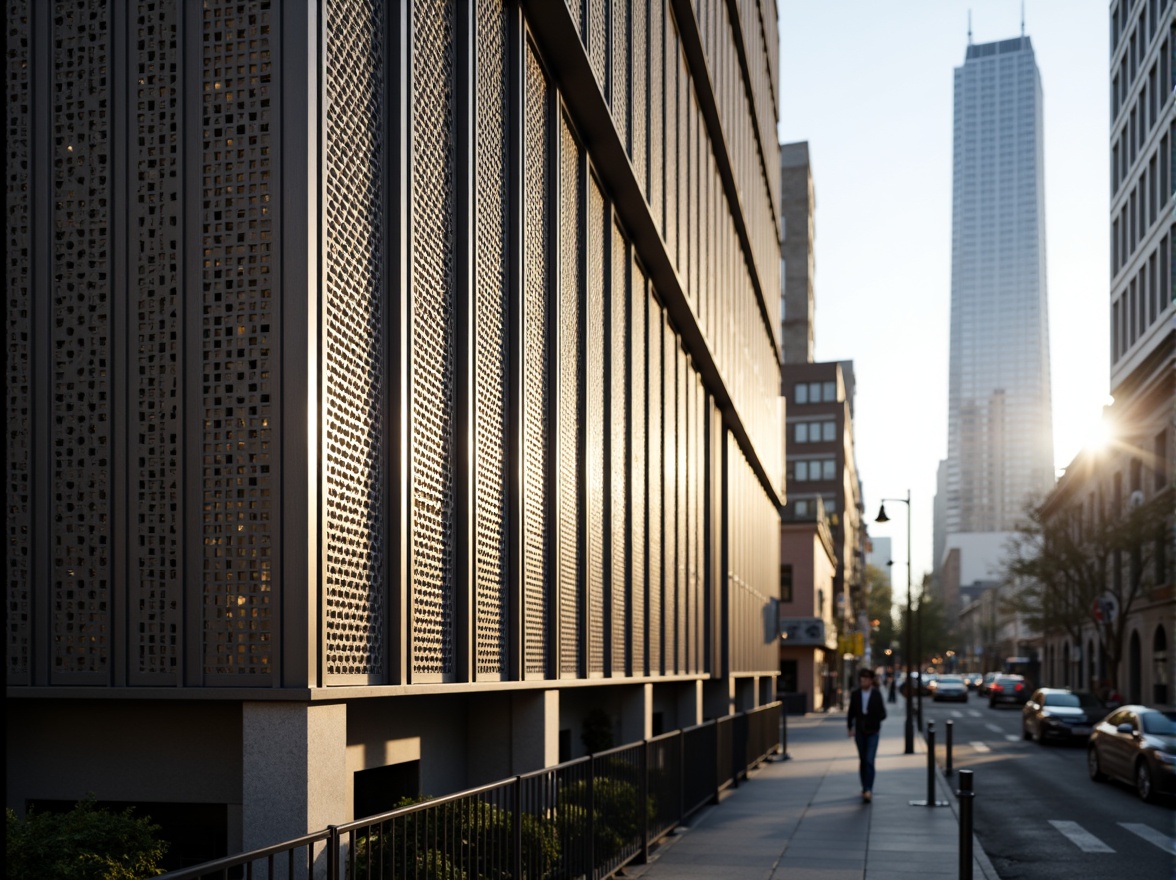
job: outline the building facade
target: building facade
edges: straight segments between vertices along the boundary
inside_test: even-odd
[[[580,755],[582,719],[603,709],[619,743],[764,703],[776,693],[779,515],[784,487],[780,417],[778,67],[774,3],[498,0],[399,4],[345,0],[8,1],[6,313],[7,805],[17,808],[94,796],[159,816],[164,801],[214,841],[191,859],[262,846],[387,808],[402,794],[440,794]]]
[[[780,649],[780,676],[778,684],[788,712],[795,714],[811,711],[827,711],[835,706],[839,667],[838,652],[838,622],[835,613],[837,561],[831,525],[820,496],[802,506],[799,511],[794,504],[785,508],[781,530]]]
[[[1024,518],[1025,503],[1049,490],[1054,478],[1047,307],[1041,81],[1030,39],[1024,37],[968,47],[964,64],[954,71],[952,282],[950,338],[948,455],[944,480],[943,533],[1009,531]]]
[[[782,370],[786,404],[786,464],[788,505],[784,523],[819,522],[827,517],[833,547],[834,571],[831,606],[836,636],[842,637],[868,633],[865,594],[865,564],[866,539],[861,484],[856,467],[853,427],[853,398],[855,387],[852,362],[784,364]],[[851,666],[837,653],[837,683],[844,691]],[[792,590],[822,591],[822,583],[802,584],[794,577]],[[786,556],[781,563],[794,563]]]
[[[784,264],[783,277],[782,347],[784,363],[811,363],[814,359],[815,300],[814,295],[815,255],[815,192],[807,141],[781,145],[781,167],[783,247]]]
[[[1110,556],[1103,598],[1114,599],[1110,614],[1090,612],[1079,632],[1049,632],[1042,639],[1042,663],[1054,681],[1088,689],[1116,688],[1127,701],[1173,705],[1176,676],[1176,589],[1173,582],[1176,553],[1173,531],[1176,484],[1176,289],[1173,285],[1174,181],[1173,130],[1176,125],[1172,57],[1176,39],[1173,4],[1138,0],[1119,0],[1110,4],[1111,166],[1110,240],[1111,244],[1109,382],[1113,403],[1103,411],[1112,439],[1104,448],[1083,450],[1070,465],[1041,510],[1046,523],[1069,522],[1091,534],[1125,521],[1137,507],[1159,512],[1148,525],[1154,531],[1136,536],[1137,550]],[[1104,646],[1108,636],[1122,640],[1117,675],[1112,675]]]

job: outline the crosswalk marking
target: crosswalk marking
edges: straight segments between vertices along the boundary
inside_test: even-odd
[[[952,710],[951,715],[955,718],[962,718],[964,717],[963,713],[958,710]]]
[[[1176,855],[1176,839],[1168,838],[1163,834],[1142,823],[1134,823],[1120,822],[1119,825],[1125,829],[1137,835],[1150,843],[1171,854]]]
[[[1093,853],[1114,853],[1115,850],[1081,827],[1078,823],[1071,821],[1049,820],[1054,827],[1084,852]]]
[[[1017,735],[1005,734],[1005,739],[1012,742],[1017,742],[1023,738]]]
[[[989,723],[984,726],[991,731],[999,734],[1003,734],[1004,732],[1003,728],[991,723]]]
[[[977,741],[970,742],[970,744],[975,751],[982,753],[987,753],[991,751],[991,750],[985,743]]]
[[[968,709],[968,715],[972,717],[982,717],[982,713],[980,711],[973,709]]]

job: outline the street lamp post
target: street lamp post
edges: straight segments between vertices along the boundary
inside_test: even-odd
[[[905,635],[906,675],[906,692],[905,696],[906,712],[904,726],[905,754],[914,754],[914,725],[912,702],[912,625],[911,586],[911,529],[910,490],[908,489],[906,499],[884,498],[875,522],[884,523],[890,521],[885,511],[885,502],[905,503],[907,511],[907,586]]]

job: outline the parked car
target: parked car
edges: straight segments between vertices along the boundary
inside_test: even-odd
[[[986,672],[983,677],[981,683],[978,688],[978,692],[983,695],[988,695],[991,685],[1001,674],[997,672]]]
[[[978,690],[983,679],[983,676],[979,673],[973,672],[963,673],[962,677],[967,687],[973,691]]]
[[[968,689],[963,676],[941,675],[934,681],[933,702],[949,701],[968,702]]]
[[[938,675],[934,673],[923,673],[920,677],[920,691],[925,696],[932,696],[934,692],[935,683],[938,679]]]
[[[1022,737],[1042,744],[1049,739],[1074,740],[1079,739],[1084,740],[1091,734],[1093,726],[1107,714],[1105,707],[1092,693],[1072,693],[1069,689],[1055,688],[1040,688],[1033,693],[1022,708]]]
[[[1088,772],[1092,780],[1097,781],[1109,777],[1133,784],[1139,797],[1146,801],[1153,801],[1162,793],[1176,793],[1176,711],[1158,709],[1143,705],[1130,704],[1113,711],[1093,728],[1087,749]]]
[[[988,693],[990,709],[1005,704],[1021,705],[1026,702],[1030,694],[1027,684],[1023,676],[1002,674],[990,684]]]

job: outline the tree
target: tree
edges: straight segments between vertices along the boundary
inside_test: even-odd
[[[1065,635],[1074,644],[1081,644],[1083,633],[1093,628],[1106,660],[1110,680],[1117,683],[1125,638],[1125,622],[1137,602],[1154,583],[1157,554],[1163,554],[1170,539],[1171,498],[1162,493],[1148,502],[1130,508],[1119,515],[1085,514],[1080,506],[1057,507],[1046,504],[1030,508],[1027,523],[1019,529],[1005,564],[1008,579],[1018,587],[1009,603],[1025,615],[1027,623],[1044,635]]]
[[[870,623],[872,654],[875,663],[881,662],[886,649],[890,648],[895,636],[895,626],[893,612],[893,591],[886,573],[877,567],[867,564],[865,575],[867,591],[867,613]]]

